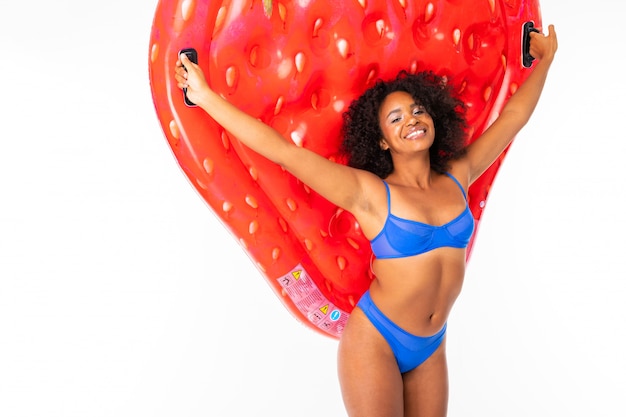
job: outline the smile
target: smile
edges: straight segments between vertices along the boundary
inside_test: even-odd
[[[426,132],[426,128],[417,128],[415,129],[411,129],[411,130],[405,137],[405,139],[409,139],[410,140],[419,138],[424,136]]]

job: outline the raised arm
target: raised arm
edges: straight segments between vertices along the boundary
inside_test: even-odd
[[[200,67],[191,62],[184,53],[176,63],[176,79],[179,88],[187,88],[187,97],[205,111],[218,123],[245,145],[259,154],[280,165],[328,200],[351,212],[363,197],[362,179],[370,174],[331,161],[305,148],[299,147],[284,138],[279,132],[257,119],[247,114],[220,96],[210,88]]]
[[[461,161],[466,162],[469,175],[470,184],[476,180],[498,157],[506,148],[530,118],[535,108],[543,89],[546,78],[558,46],[554,26],[550,24],[547,36],[540,33],[531,33],[530,50],[531,55],[538,60],[537,64],[530,75],[510,98],[497,119],[481,136],[468,146],[467,154]]]

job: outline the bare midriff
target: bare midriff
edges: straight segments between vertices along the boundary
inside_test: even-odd
[[[394,323],[409,333],[420,336],[429,336],[438,332],[446,322],[451,309],[462,288],[465,269],[465,249],[443,247],[416,256],[392,259],[376,259],[372,267],[376,277],[370,287],[370,294],[374,303]]]

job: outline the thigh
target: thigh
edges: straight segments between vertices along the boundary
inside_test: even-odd
[[[404,417],[403,382],[399,369],[390,347],[382,336],[360,309],[355,308],[348,320],[339,344],[338,357],[338,371],[342,394],[345,406],[349,416],[368,417]]]
[[[445,337],[440,346],[426,361],[416,368],[404,374],[403,373],[404,387],[404,395],[405,417],[444,417],[447,415],[448,395],[448,373],[445,349]]]

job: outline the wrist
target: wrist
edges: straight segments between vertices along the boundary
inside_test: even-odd
[[[196,104],[206,110],[207,107],[211,105],[211,101],[217,99],[221,99],[218,95],[207,86],[206,86],[197,92]]]

